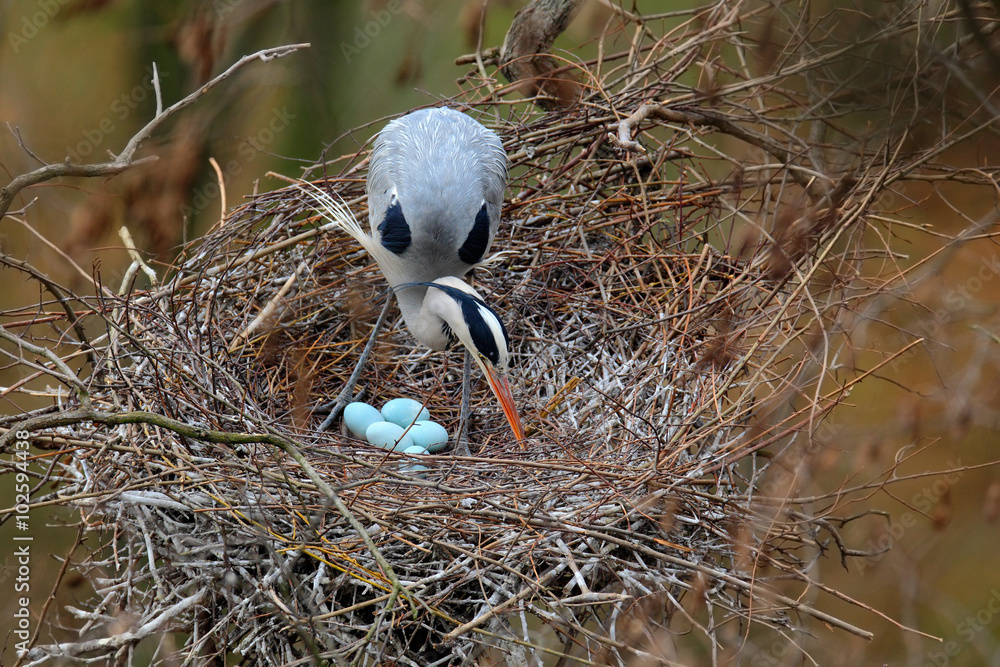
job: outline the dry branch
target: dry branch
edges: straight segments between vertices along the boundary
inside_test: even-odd
[[[517,87],[528,97],[545,96],[537,101],[544,108],[557,108],[575,103],[581,94],[579,86],[566,71],[560,71],[557,62],[549,53],[553,42],[567,27],[582,5],[582,0],[533,0],[518,11],[506,35],[499,53],[500,71],[511,84],[521,84]]]
[[[161,96],[155,63],[153,67],[153,84],[157,102],[157,110],[153,118],[133,136],[117,156],[111,154],[112,160],[102,163],[82,165],[71,163],[68,158],[63,163],[47,164],[33,171],[18,176],[0,190],[0,220],[5,216],[18,193],[27,187],[60,177],[95,177],[116,175],[136,166],[157,160],[156,156],[149,156],[136,160],[135,155],[141,144],[152,136],[155,130],[169,118],[192,104],[220,83],[248,64],[258,60],[265,62],[288,55],[308,46],[308,44],[297,44],[266,49],[240,59],[225,71],[190,94],[166,109],[162,109]]]

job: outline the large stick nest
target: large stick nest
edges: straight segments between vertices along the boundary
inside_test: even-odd
[[[817,105],[797,89],[747,76],[711,92],[712,108],[676,81],[702,43],[738,38],[723,5],[678,28],[675,41],[636,37],[639,48],[606,57],[582,102],[548,113],[480,98],[477,86],[455,101],[501,134],[513,165],[503,220],[494,248],[503,257],[473,275],[478,288],[505,318],[514,344],[514,393],[530,435],[519,447],[483,382],[473,392],[472,457],[423,456],[425,469],[339,433],[319,433],[313,407],[330,400],[343,387],[387,292],[379,272],[348,237],[325,228],[293,185],[255,196],[183,253],[168,280],[147,290],[104,291],[92,304],[107,333],[93,344],[94,371],[86,381],[91,407],[67,398],[60,409],[79,418],[52,425],[59,443],[88,443],[63,460],[59,494],[80,507],[104,546],[89,560],[97,597],[76,615],[86,621],[79,643],[35,647],[30,657],[118,654],[158,636],[158,660],[174,650],[191,663],[232,652],[255,664],[288,664],[303,659],[418,665],[497,660],[519,665],[558,655],[619,664],[674,655],[664,636],[693,629],[710,637],[713,654],[725,636],[744,637],[748,623],[784,632],[800,629],[809,615],[858,635],[864,632],[802,603],[779,580],[809,583],[808,568],[830,546],[849,556],[832,517],[762,480],[772,462],[759,451],[801,447],[841,393],[828,374],[846,307],[875,293],[855,276],[867,253],[859,246],[868,208],[902,164],[879,165],[880,151],[807,144],[800,125]],[[375,404],[402,395],[425,401],[434,417],[457,432],[462,353],[429,353],[391,317],[361,383]],[[343,199],[364,219],[367,146],[356,154],[316,165],[305,177]],[[607,137],[645,102],[670,95],[689,101],[647,108],[637,120],[644,152],[626,153]],[[721,134],[744,142],[731,162],[718,146]],[[776,109],[759,115],[756,95],[766,86]],[[133,618],[126,633],[111,627]],[[854,169],[857,155],[871,168]]]

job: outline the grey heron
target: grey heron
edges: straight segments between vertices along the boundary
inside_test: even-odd
[[[374,258],[395,295],[407,328],[419,342],[434,350],[442,350],[457,340],[467,349],[463,388],[463,425],[468,401],[469,355],[482,370],[518,441],[525,437],[506,376],[511,358],[509,336],[499,316],[462,277],[483,261],[498,229],[507,174],[507,157],[498,135],[465,114],[447,107],[417,110],[390,122],[375,138],[366,184],[371,235],[367,234],[344,204],[312,185],[302,187],[324,218],[353,237]],[[321,428],[327,428],[351,398],[353,388],[388,311],[388,298],[356,369]]]

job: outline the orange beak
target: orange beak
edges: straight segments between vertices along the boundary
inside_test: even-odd
[[[514,403],[509,384],[506,378],[498,374],[492,369],[485,364],[481,364],[486,376],[488,382],[491,388],[498,400],[515,436],[519,442],[525,440],[525,432]]]

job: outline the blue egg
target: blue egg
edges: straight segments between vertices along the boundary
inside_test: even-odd
[[[385,421],[393,423],[405,428],[419,420],[429,420],[430,416],[428,410],[423,407],[421,403],[412,399],[404,398],[397,398],[389,401],[382,407],[381,414]]]
[[[429,470],[427,466],[421,464],[414,459],[410,459],[413,463],[406,465],[401,468],[401,472],[408,474],[412,474],[419,475]],[[412,445],[403,451],[404,454],[409,454],[426,455],[429,451],[422,446],[418,445]]]
[[[379,421],[370,425],[366,432],[366,438],[369,443],[391,451],[404,451],[406,448],[414,445],[411,437],[407,434],[404,435],[404,428],[396,424],[384,421]]]
[[[415,445],[419,445],[425,448],[430,453],[435,453],[442,450],[447,446],[449,437],[445,428],[436,422],[432,421],[422,420],[417,422],[406,432],[412,439]]]
[[[359,402],[352,402],[346,406],[343,412],[343,419],[349,430],[357,439],[365,439],[368,427],[375,422],[384,421],[381,413],[375,408],[367,403]]]

